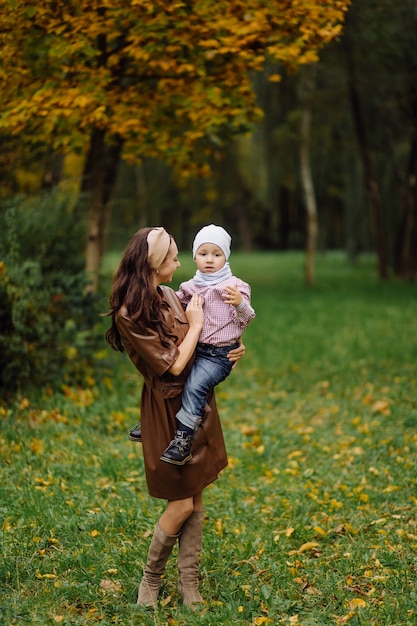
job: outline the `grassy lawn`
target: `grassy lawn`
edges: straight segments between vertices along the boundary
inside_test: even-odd
[[[141,381],[125,357],[104,348],[97,357],[107,373],[88,378],[83,390],[68,386],[58,393],[34,393],[18,399],[13,407],[0,407],[0,522],[1,544],[0,575],[0,624],[149,625],[294,625],[410,626],[417,623],[417,399],[417,286],[394,281],[382,285],[377,279],[373,259],[364,257],[354,268],[347,265],[342,255],[329,254],[316,259],[316,288],[305,289],[302,278],[303,255],[295,254],[232,254],[231,265],[236,274],[251,283],[256,319],[244,334],[248,354],[216,392],[229,455],[229,466],[205,494],[206,520],[201,568],[201,591],[206,602],[196,614],[183,607],[176,588],[175,558],[169,562],[159,610],[141,610],[134,604],[152,528],[164,504],[147,495],[140,445],[127,441],[127,430],[137,420]],[[176,277],[176,284],[193,273],[193,264],[186,258]],[[118,258],[109,256],[106,270],[112,270]]]

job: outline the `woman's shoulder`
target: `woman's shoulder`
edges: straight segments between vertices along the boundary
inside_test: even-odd
[[[160,285],[160,287],[163,297],[167,299],[170,298],[176,298],[176,294],[174,290],[170,287],[165,285]]]
[[[163,300],[171,306],[176,306],[180,305],[180,302],[178,297],[175,291],[170,287],[161,284],[160,288],[162,293],[162,296]]]

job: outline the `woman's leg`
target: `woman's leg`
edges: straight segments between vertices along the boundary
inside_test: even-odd
[[[155,527],[149,550],[144,572],[139,588],[137,604],[147,606],[156,607],[161,583],[161,577],[165,570],[166,564],[171,553],[174,545],[179,535],[179,532],[184,523],[192,513],[194,508],[194,502],[192,497],[184,500],[174,501],[169,501],[165,510]]]
[[[193,509],[194,511],[198,511],[203,509],[203,492],[200,492],[200,493],[193,497]]]
[[[191,497],[183,500],[173,501],[169,501],[165,510],[159,519],[159,523],[166,533],[172,535],[178,534],[184,523],[194,510],[194,498]]]
[[[179,578],[178,587],[183,599],[184,604],[192,609],[195,605],[203,601],[198,589],[199,579],[199,568],[200,556],[202,545],[202,536],[205,513],[203,506],[203,492],[194,497],[194,509],[183,525],[179,537],[178,567],[179,573]]]

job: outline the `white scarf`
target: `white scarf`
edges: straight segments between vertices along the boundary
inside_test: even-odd
[[[194,276],[194,281],[196,285],[201,286],[207,286],[214,285],[223,281],[228,278],[232,277],[232,272],[230,266],[227,261],[222,268],[216,272],[212,273],[203,273],[199,270],[197,270]]]

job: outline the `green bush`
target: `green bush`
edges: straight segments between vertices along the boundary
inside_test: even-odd
[[[94,339],[94,329],[96,315],[92,295],[86,293],[87,283],[83,266],[83,259],[85,224],[75,209],[70,209],[65,201],[57,199],[53,193],[36,200],[17,199],[4,206],[0,218],[1,239],[0,249],[0,385],[5,392],[13,393],[20,389],[36,386],[56,385],[68,378],[80,376],[91,354],[91,343]]]

